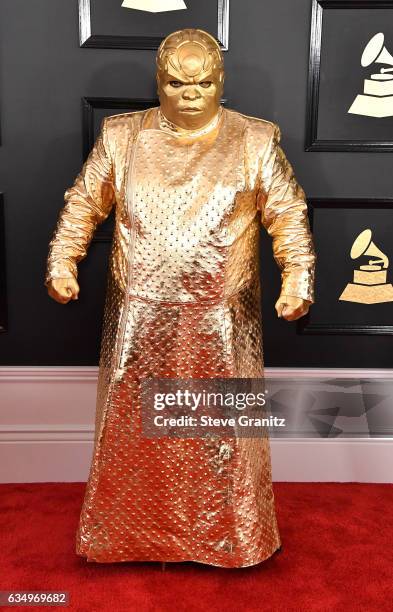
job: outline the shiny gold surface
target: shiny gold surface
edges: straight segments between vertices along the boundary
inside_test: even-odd
[[[190,560],[226,567],[251,566],[269,557],[281,544],[275,513],[268,434],[258,439],[146,439],[141,436],[140,382],[148,377],[208,378],[217,377],[262,377],[263,359],[258,241],[261,222],[273,238],[274,257],[281,269],[283,293],[299,301],[314,300],[313,287],[315,257],[304,195],[279,144],[280,132],[276,124],[220,107],[212,119],[199,128],[186,132],[156,108],[104,118],[99,138],[74,185],[66,193],[66,201],[51,242],[45,283],[49,287],[56,278],[77,279],[77,264],[85,255],[96,225],[105,219],[115,204],[116,221],[110,259],[99,372],[94,453],[76,540],[76,553],[98,562],[137,560],[174,561]]]
[[[161,111],[166,118],[177,126],[184,129],[197,129],[207,124],[216,114],[219,107],[222,94],[225,75],[224,70],[223,56],[219,45],[215,39],[206,32],[196,29],[185,29],[173,33],[163,40],[157,52],[157,90],[160,102]]]

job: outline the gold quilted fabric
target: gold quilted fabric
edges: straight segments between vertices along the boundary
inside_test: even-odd
[[[281,270],[283,292],[313,301],[315,254],[308,221],[306,199],[280,146],[280,130],[276,124],[221,107],[217,116],[203,130],[183,131],[162,118],[159,107],[105,118],[97,141],[74,185],[66,191],[65,200],[50,246],[45,285],[53,278],[77,277],[77,263],[85,256],[97,224],[103,222],[115,205],[116,222],[111,251],[100,360],[94,452],[76,539],[76,552],[90,561],[193,561],[226,567],[245,567],[263,561],[281,546],[275,512],[268,433],[259,438],[145,438],[141,430],[141,380],[147,378],[257,378],[263,376],[263,362],[258,245],[261,223],[272,237],[274,257]]]

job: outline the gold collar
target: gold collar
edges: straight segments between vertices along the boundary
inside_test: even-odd
[[[196,138],[203,135],[208,133],[214,130],[218,125],[223,113],[223,108],[220,104],[217,114],[212,118],[208,124],[201,128],[194,130],[182,128],[167,119],[162,112],[160,108],[158,108],[158,122],[159,128],[174,135],[182,137],[191,138]]]

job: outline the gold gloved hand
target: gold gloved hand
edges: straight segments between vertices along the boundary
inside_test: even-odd
[[[311,302],[302,298],[281,294],[275,305],[278,317],[281,318],[281,317],[289,321],[297,320],[303,316],[308,312]]]
[[[50,280],[48,284],[48,293],[51,298],[60,303],[65,304],[71,300],[77,300],[79,292],[79,285],[77,281],[73,278],[55,278]]]

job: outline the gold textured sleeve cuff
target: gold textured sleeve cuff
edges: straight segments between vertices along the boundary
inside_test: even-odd
[[[303,269],[290,272],[281,272],[282,281],[281,290],[282,294],[307,300],[314,304],[315,299],[314,292],[314,273],[313,269]]]
[[[48,287],[49,283],[53,280],[66,279],[73,279],[77,280],[77,271],[74,273],[72,273],[72,267],[67,268],[64,263],[56,267],[52,267],[50,271],[47,271],[44,282],[45,287]]]

